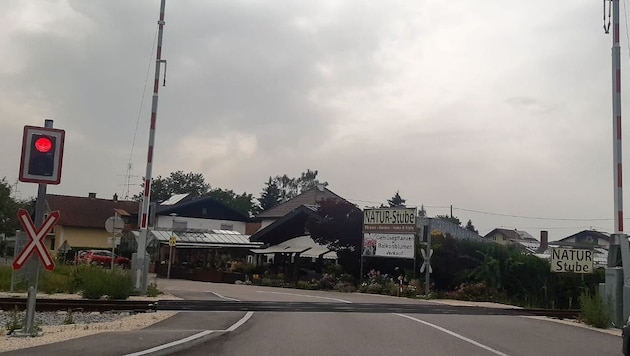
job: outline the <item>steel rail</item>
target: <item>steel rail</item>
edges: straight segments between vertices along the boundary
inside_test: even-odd
[[[99,300],[77,299],[63,299],[37,298],[36,311],[57,311],[66,310],[92,312],[123,311],[143,312],[154,311],[156,306],[155,302],[151,301],[123,300]],[[26,309],[27,302],[27,298],[0,298],[0,309],[5,311],[17,309],[21,311]]]
[[[524,316],[543,316],[561,319],[578,319],[581,311],[574,309],[537,309],[512,307],[504,308],[497,308],[478,306],[457,306],[441,304],[381,303],[358,303],[300,302],[246,301],[190,300],[167,300],[151,301],[67,299],[57,299],[39,298],[36,305],[37,311],[52,311],[67,310],[93,312],[122,311],[147,312],[154,311],[252,311],[275,312],[322,312],[389,313],[444,314],[469,315],[501,315]],[[0,298],[0,310],[25,309],[27,302],[26,298]]]

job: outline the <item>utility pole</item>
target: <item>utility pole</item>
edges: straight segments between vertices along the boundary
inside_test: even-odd
[[[152,110],[150,120],[150,125],[148,150],[142,207],[140,222],[140,230],[137,242],[137,252],[135,255],[136,259],[133,272],[135,289],[139,291],[143,294],[146,293],[148,272],[148,257],[146,251],[148,236],[148,227],[151,185],[156,122],[157,117],[158,99],[159,81],[161,64],[164,63],[166,73],[166,61],[161,59],[163,28],[165,24],[164,18],[165,6],[165,0],[161,0],[160,13],[158,23],[159,28],[157,45],[155,69],[154,88],[152,100]]]
[[[614,232],[611,236],[609,247],[607,265],[605,276],[604,290],[605,300],[612,300],[611,320],[620,329],[630,313],[630,264],[630,248],[627,235],[623,233],[622,148],[621,85],[620,34],[619,0],[604,0],[604,27],[605,33],[609,33],[611,22],[613,34],[612,49],[612,96],[613,160]],[[606,24],[606,7],[608,3],[608,21]]]
[[[621,73],[620,48],[619,0],[612,0],[613,35],[612,56],[612,72],[613,84],[612,88],[613,142],[614,202],[615,215],[614,213],[615,231],[616,234],[623,232],[623,200],[622,177],[622,147],[621,92]]]

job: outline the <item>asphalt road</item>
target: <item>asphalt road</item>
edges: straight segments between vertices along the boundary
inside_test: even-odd
[[[436,355],[621,355],[621,340],[619,336],[538,318],[515,316],[448,314],[346,313],[256,312],[241,325],[228,332],[221,332],[207,342],[176,354],[184,355]],[[199,283],[184,281],[160,281],[161,289],[187,299],[299,302],[328,303],[414,303],[431,305],[435,302],[372,295],[311,291],[238,285]],[[182,312],[179,317],[182,323],[194,321],[194,326],[203,326],[218,316],[217,312]],[[246,313],[231,312],[229,324]]]

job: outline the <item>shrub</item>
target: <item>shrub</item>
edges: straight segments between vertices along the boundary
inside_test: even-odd
[[[299,280],[298,282],[297,280],[296,288],[298,289],[302,289],[311,290],[316,289],[316,286],[307,281]]]
[[[68,309],[67,313],[64,319],[63,324],[66,325],[74,324],[75,323],[72,309]]]
[[[150,297],[156,297],[159,295],[163,294],[158,288],[157,284],[155,283],[150,283],[147,287],[147,296]]]
[[[117,269],[111,270],[93,266],[87,266],[77,271],[76,280],[79,284],[78,288],[84,298],[91,299],[99,299],[106,295],[110,299],[127,299],[133,291],[133,284],[130,276],[127,271]]]
[[[345,292],[349,293],[356,292],[357,289],[356,288],[352,283],[340,281],[334,286],[334,290],[341,292]]]
[[[9,335],[15,331],[23,328],[23,319],[19,310],[16,306],[10,313],[7,321],[5,326],[7,333],[7,335]]]
[[[105,289],[106,281],[108,277],[106,273],[103,269],[96,267],[91,267],[83,270],[80,275],[81,284],[80,288],[82,296],[87,299],[100,299],[105,293]]]
[[[463,283],[454,291],[445,293],[445,297],[448,298],[460,300],[475,301],[485,301],[492,298],[488,298],[488,291],[486,285],[481,282],[479,283]]]
[[[612,326],[611,313],[611,302],[609,301],[605,302],[599,294],[592,296],[587,292],[583,292],[580,297],[580,307],[582,319],[586,324],[599,328],[608,328]]]
[[[107,272],[108,278],[106,279],[106,283],[104,292],[108,297],[108,299],[126,299],[130,296],[133,291],[133,284],[130,275],[126,271],[116,270],[111,270]]]
[[[71,276],[67,275],[60,274],[54,273],[44,273],[38,285],[38,289],[44,293],[48,294],[61,293],[67,293],[73,290],[73,281]]]
[[[319,288],[325,290],[332,290],[336,284],[337,283],[337,279],[334,275],[328,274],[324,274],[321,278],[318,283],[319,284]]]
[[[367,289],[366,291],[367,293],[380,294],[382,293],[384,289],[383,285],[382,285],[378,283],[373,283],[368,285],[367,284]]]
[[[4,267],[0,267],[0,290],[5,291],[6,291],[10,290],[11,284],[12,274],[13,272],[11,267],[9,266],[2,266]]]

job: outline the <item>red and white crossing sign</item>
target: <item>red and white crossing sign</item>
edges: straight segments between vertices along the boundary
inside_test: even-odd
[[[55,211],[50,213],[43,223],[41,227],[36,228],[30,216],[27,211],[23,209],[19,209],[17,214],[20,222],[30,240],[25,247],[16,258],[13,263],[13,268],[17,270],[23,266],[34,251],[37,251],[40,260],[43,264],[45,269],[52,271],[55,267],[54,262],[45,246],[42,243],[44,237],[48,234],[59,219],[59,211]]]

